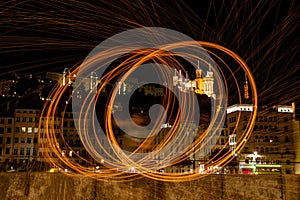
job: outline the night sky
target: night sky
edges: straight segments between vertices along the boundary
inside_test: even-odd
[[[186,34],[196,40],[212,42],[228,48],[235,52],[246,61],[253,73],[259,93],[260,103],[269,104],[289,104],[294,101],[299,108],[300,91],[299,76],[300,72],[299,61],[299,6],[296,1],[229,1],[225,0],[201,1],[194,1],[190,0],[185,2],[172,0],[166,1],[124,1],[108,3],[104,1],[54,1],[43,0],[39,1],[5,1],[0,3],[0,76],[5,77],[11,71],[29,74],[38,74],[49,71],[61,72],[66,67],[70,68],[75,65],[80,63],[95,46],[105,39],[119,32],[138,27],[151,26],[168,28],[176,30]]]

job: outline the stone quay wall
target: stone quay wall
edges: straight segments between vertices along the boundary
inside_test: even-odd
[[[96,180],[79,175],[71,176],[60,173],[42,173],[37,172],[29,173],[24,172],[22,173],[0,173],[0,200],[81,200],[160,200],[199,200],[231,199],[256,200],[300,200],[300,175],[210,175],[197,180],[177,183],[157,181],[145,178],[141,178],[137,180],[128,182],[108,182]]]

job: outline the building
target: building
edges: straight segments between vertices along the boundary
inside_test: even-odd
[[[10,93],[11,87],[17,83],[17,80],[11,79],[0,79],[0,95],[4,97],[6,96],[10,96],[9,97],[16,95],[12,93]]]
[[[275,173],[294,174],[298,166],[296,160],[299,156],[299,148],[295,145],[298,139],[299,143],[299,126],[297,127],[295,116],[295,106],[294,102],[291,106],[281,105],[270,107],[263,106],[258,112],[252,134],[244,147],[238,156],[240,171],[242,173]],[[229,134],[236,134],[236,141],[239,141],[244,131],[248,126],[248,122],[253,112],[253,106],[250,104],[244,104],[240,105],[234,105],[227,108],[227,121]]]
[[[180,69],[179,72],[175,71],[175,75],[173,77],[173,85],[174,87],[178,87],[179,90],[183,92],[193,91],[198,94],[204,94],[212,98],[216,98],[216,96],[214,92],[214,75],[212,71],[211,70],[211,66],[209,63],[209,71],[207,71],[207,73],[205,77],[202,76],[202,71],[199,66],[199,62],[198,61],[198,66],[196,70],[196,77],[193,81],[188,78],[188,74],[186,71],[186,76],[185,78],[182,74]],[[176,74],[178,73],[179,75]]]
[[[51,135],[58,141],[53,145],[56,145],[57,149],[60,149],[60,145],[62,144],[62,139],[61,135],[62,131],[61,117],[48,117],[42,116],[40,119],[40,130],[38,142],[38,161],[43,162],[51,162],[51,160],[47,159],[50,157],[56,161],[58,161],[58,158],[52,148],[47,139],[47,134]],[[46,125],[46,121],[48,122]]]
[[[15,109],[14,116],[12,117],[4,117],[0,119],[0,162],[5,163],[6,167],[9,165],[15,167],[20,167],[28,162],[36,159],[38,147],[39,118],[40,114],[40,110],[30,109]]]
[[[12,151],[13,162],[17,162],[18,163],[23,162],[26,160],[32,160],[37,156],[38,140],[39,124],[40,110],[30,109],[16,109],[14,115],[15,121],[14,125],[15,127],[13,139],[13,148],[12,146],[13,153]]]
[[[13,139],[14,131],[13,133],[14,127],[14,118],[10,117],[1,117],[0,120],[0,163],[8,162],[11,157],[11,153],[13,146]]]

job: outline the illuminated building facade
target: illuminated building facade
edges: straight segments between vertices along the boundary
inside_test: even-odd
[[[41,117],[40,120],[40,132],[38,142],[38,161],[44,162],[49,160],[46,160],[46,155],[49,155],[53,158],[51,159],[56,159],[55,153],[53,152],[52,147],[48,145],[47,137],[46,135],[47,133],[50,134],[54,135],[57,141],[56,145],[59,150],[61,142],[61,129],[62,127],[61,122],[61,118],[59,117],[53,117],[50,119],[45,117]],[[45,123],[46,121],[50,122],[47,126]],[[52,131],[47,131],[47,130],[51,130]]]
[[[270,107],[263,106],[258,112],[252,134],[245,146],[238,156],[240,169],[240,173],[253,173],[255,168],[264,166],[258,173],[274,173],[278,172],[286,174],[291,174],[298,173],[298,169],[297,159],[300,153],[299,148],[296,144],[299,139],[299,122],[296,121],[295,116],[295,106],[294,102],[291,106],[281,105]],[[227,121],[229,134],[233,134],[235,128],[239,120],[239,122],[236,131],[236,140],[237,142],[248,125],[248,121],[252,114],[253,108],[252,104],[245,104],[243,105],[234,105],[227,108]]]
[[[179,90],[183,92],[193,91],[198,94],[204,94],[208,96],[208,97],[215,98],[216,96],[214,92],[214,76],[212,71],[211,70],[211,66],[209,66],[209,71],[207,71],[207,73],[205,77],[202,76],[202,71],[199,67],[199,63],[198,62],[198,67],[196,70],[196,76],[195,80],[190,80],[187,73],[186,78],[182,75],[181,71],[177,72],[176,70],[174,77],[173,75],[173,86],[178,87]],[[179,75],[176,74],[178,73]]]
[[[7,164],[9,163],[15,166],[20,166],[26,162],[31,161],[36,158],[37,154],[38,146],[38,135],[39,127],[38,129],[40,111],[33,109],[16,109],[14,113],[14,117],[5,117],[0,119],[1,124],[0,125],[0,162]]]
[[[56,116],[51,119],[47,119],[50,123],[47,128],[45,124],[46,117],[42,117],[41,125],[40,129],[39,148],[39,161],[46,161],[45,156],[53,160],[57,160],[58,159],[54,152],[53,153],[52,147],[48,145],[47,137],[46,133],[46,129],[50,130],[51,138],[55,137],[57,142],[55,147],[61,154],[61,155],[69,158],[74,160],[78,163],[85,165],[87,163],[83,163],[82,159],[79,159],[79,156],[83,158],[87,159],[88,156],[86,151],[82,144],[76,129],[75,126],[72,112],[65,112],[60,116]]]

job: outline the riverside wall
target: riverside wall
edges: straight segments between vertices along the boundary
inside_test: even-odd
[[[177,183],[155,181],[150,179],[144,178],[129,182],[109,182],[101,181],[78,175],[74,176],[70,176],[59,173],[27,173],[0,173],[0,200],[81,200],[153,200],[157,199],[170,200],[194,200],[233,199],[241,199],[246,200],[250,199],[261,200],[300,200],[300,175],[210,175],[197,180]]]

